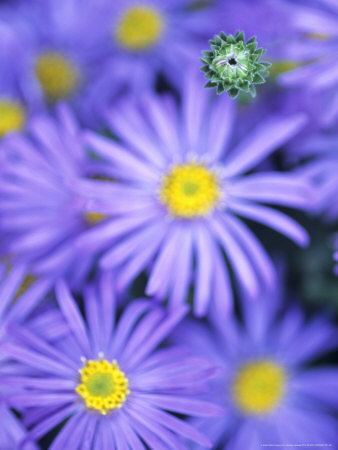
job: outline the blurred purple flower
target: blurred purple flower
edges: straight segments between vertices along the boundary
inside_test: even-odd
[[[280,294],[271,292],[262,298],[259,303],[250,301],[242,302],[244,323],[234,320],[223,321],[211,330],[200,323],[185,321],[174,334],[175,341],[183,342],[199,356],[207,356],[221,370],[212,382],[211,392],[206,393],[207,398],[212,400],[224,407],[225,413],[223,417],[214,419],[196,419],[191,422],[209,436],[215,447],[230,450],[255,450],[264,444],[268,445],[283,445],[308,443],[314,445],[323,443],[332,445],[336,443],[338,421],[333,417],[338,407],[338,369],[334,366],[309,366],[318,358],[338,346],[338,331],[326,318],[319,316],[307,321],[301,308],[295,305],[282,312]],[[216,295],[222,295],[219,291]]]
[[[77,177],[94,175],[100,163],[91,160],[82,143],[80,131],[73,116],[65,106],[59,106],[58,111],[58,121],[43,115],[35,117],[29,124],[28,129],[29,135],[12,135],[3,140],[1,151],[6,154],[0,180],[0,230],[2,237],[2,252],[11,255],[15,261],[27,263],[32,273],[55,278],[66,273],[75,283],[80,282],[91,267],[93,258],[78,252],[74,246],[74,239],[83,231],[89,228],[90,220],[84,213],[85,199],[75,193],[72,184]]]
[[[106,62],[102,67],[101,74],[93,88],[97,101],[98,111],[102,111],[102,106],[119,93],[126,90],[135,95],[154,89],[157,75],[160,73],[176,87],[180,86],[182,78],[189,64],[195,63],[197,69],[200,63],[201,50],[207,46],[208,39],[215,33],[221,31],[216,28],[216,18],[217,10],[207,5],[197,7],[194,1],[188,0],[144,0],[140,2],[133,0],[93,0],[99,16],[100,13],[99,25],[106,41],[103,46],[106,52]]]
[[[223,250],[240,286],[252,297],[257,295],[263,284],[273,285],[274,269],[268,256],[259,241],[237,215],[264,224],[283,234],[302,246],[308,245],[308,236],[304,229],[285,214],[260,203],[300,208],[308,207],[311,203],[311,191],[307,183],[290,173],[269,172],[243,175],[302,129],[305,121],[303,115],[273,116],[265,120],[235,147],[230,141],[235,117],[234,104],[227,96],[215,96],[202,88],[203,79],[188,78],[180,109],[169,97],[148,96],[142,106],[127,100],[108,114],[108,125],[121,142],[88,132],[87,143],[115,172],[116,183],[109,184],[91,180],[78,182],[78,189],[94,198],[86,207],[110,217],[103,223],[85,233],[78,239],[78,244],[84,251],[105,250],[99,264],[105,269],[119,268],[120,274],[117,284],[121,290],[144,269],[150,269],[150,276],[146,290],[146,294],[163,299],[169,295],[169,305],[173,307],[185,301],[192,281],[195,288],[194,303],[194,314],[201,316],[207,313],[211,298],[220,299],[214,292],[223,292],[222,299],[214,305],[224,317],[232,306],[232,292],[228,268],[223,256]]]
[[[92,30],[93,19],[95,15],[94,5],[89,1],[84,2],[77,0],[61,0],[57,2],[49,0],[35,0],[28,2],[20,2],[15,5],[7,5],[0,10],[0,29],[8,27],[11,34],[11,39],[4,43],[5,50],[0,57],[1,66],[6,68],[2,73],[16,88],[16,92],[26,108],[40,111],[60,101],[69,101],[76,110],[77,115],[88,123],[95,123],[97,119],[93,116],[90,105],[91,101],[90,87],[93,79],[100,70],[101,42],[97,36]]]
[[[110,274],[104,274],[97,286],[89,286],[85,291],[84,305],[87,324],[83,318],[64,281],[59,281],[56,288],[58,304],[72,332],[68,339],[53,347],[24,329],[12,326],[11,333],[16,342],[2,344],[2,350],[22,366],[16,373],[2,380],[5,386],[25,388],[25,392],[20,392],[11,395],[11,401],[20,403],[27,411],[25,422],[33,427],[26,438],[38,439],[61,422],[69,419],[53,442],[54,449],[66,444],[70,448],[106,450],[128,448],[143,448],[142,441],[151,448],[166,450],[184,448],[181,441],[183,437],[209,447],[209,441],[196,429],[171,413],[198,416],[222,415],[222,408],[198,399],[200,391],[206,389],[206,383],[216,370],[204,359],[192,357],[181,347],[173,346],[156,350],[187,312],[183,305],[170,314],[147,300],[136,301],[126,308],[115,324],[116,306]],[[22,374],[29,367],[32,375]]]
[[[305,91],[304,95],[312,96],[320,93],[322,97],[322,107],[319,112],[323,125],[331,125],[338,116],[338,96],[337,92],[338,82],[338,3],[334,0],[319,0],[305,6],[292,4],[289,13],[293,30],[285,44],[285,52],[289,59],[301,65],[296,69],[281,75],[279,79],[282,85],[287,87],[296,86]]]

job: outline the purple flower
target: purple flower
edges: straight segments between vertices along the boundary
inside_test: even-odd
[[[119,268],[118,288],[122,289],[144,269],[151,270],[145,293],[163,299],[169,295],[169,305],[173,307],[185,301],[190,285],[194,284],[194,313],[201,316],[207,313],[212,297],[220,314],[226,314],[232,306],[232,294],[228,266],[232,269],[239,284],[251,297],[256,296],[263,284],[273,285],[274,269],[268,256],[259,241],[237,215],[264,224],[283,234],[302,246],[308,245],[308,236],[304,229],[285,214],[261,203],[301,208],[311,204],[311,192],[306,182],[299,180],[292,174],[271,172],[246,174],[268,155],[297,133],[304,124],[304,118],[301,114],[287,117],[275,116],[266,119],[238,144],[230,141],[235,118],[234,103],[225,96],[215,96],[202,88],[203,81],[190,76],[183,95],[182,106],[178,108],[170,97],[148,96],[142,104],[136,104],[131,100],[124,100],[121,106],[109,112],[108,123],[113,133],[119,137],[119,142],[89,132],[87,136],[87,143],[94,152],[105,160],[115,173],[116,183],[109,184],[90,180],[79,183],[78,189],[94,198],[87,206],[93,210],[111,217],[108,221],[83,234],[77,244],[86,251],[105,250],[99,264],[103,269]],[[214,292],[224,292],[221,300]],[[228,265],[224,262],[223,251],[226,256]]]
[[[16,342],[2,345],[2,350],[23,367],[2,381],[7,386],[24,388],[25,392],[11,394],[11,401],[19,403],[27,409],[25,421],[32,427],[27,438],[38,439],[55,426],[68,419],[52,445],[57,449],[66,443],[69,448],[108,450],[112,448],[144,448],[140,440],[150,447],[158,449],[183,448],[181,441],[183,437],[209,447],[209,442],[197,429],[170,413],[178,413],[190,416],[210,416],[222,414],[222,409],[209,403],[198,399],[199,392],[206,389],[206,382],[216,371],[204,359],[192,357],[180,346],[163,347],[163,341],[186,314],[186,308],[179,306],[171,315],[148,300],[134,301],[116,322],[116,309],[110,274],[104,274],[98,285],[90,286],[85,290],[84,305],[87,324],[83,318],[64,281],[58,282],[56,289],[58,304],[72,332],[68,338],[53,347],[26,330],[11,326],[12,335]],[[20,373],[30,367],[31,375]]]
[[[74,247],[74,239],[93,222],[91,215],[84,215],[83,206],[86,200],[75,193],[71,184],[77,177],[89,176],[98,170],[99,162],[92,162],[82,143],[81,134],[71,113],[65,106],[59,106],[58,111],[58,122],[44,115],[33,118],[28,127],[29,135],[12,135],[3,140],[1,151],[6,154],[4,165],[1,170],[0,189],[0,231],[2,235],[2,251],[12,255],[14,260],[29,264],[32,273],[56,278],[61,274],[68,274],[75,283],[82,279],[92,265],[92,257],[79,254]]]
[[[90,1],[82,2],[75,0],[61,0],[56,3],[49,0],[43,1],[35,0],[29,3],[23,2],[0,10],[0,17],[9,28],[12,35],[9,47],[6,43],[6,52],[1,55],[2,67],[6,67],[6,76],[16,88],[26,107],[40,111],[60,101],[70,101],[80,117],[90,123],[96,122],[90,109],[91,95],[90,87],[100,68],[101,46],[92,27],[95,9]]]
[[[288,40],[285,44],[285,53],[288,58],[300,65],[296,70],[280,75],[280,82],[286,87],[296,86],[307,91],[305,95],[313,96],[319,93],[322,97],[322,107],[319,113],[321,117],[323,125],[331,125],[338,116],[338,96],[337,92],[338,58],[337,54],[338,48],[338,3],[334,0],[321,0],[308,5],[290,5],[289,13],[292,23],[293,32],[289,34]]]
[[[296,305],[282,311],[278,292],[271,292],[258,302],[243,302],[243,324],[235,318],[219,324],[210,331],[203,325],[191,322],[183,322],[175,334],[175,340],[186,343],[199,356],[207,355],[221,370],[213,381],[211,391],[205,395],[224,407],[225,413],[222,418],[192,420],[193,424],[208,435],[216,448],[231,450],[255,450],[264,444],[271,445],[310,444],[336,444],[338,422],[335,413],[338,408],[338,369],[334,366],[313,365],[314,360],[337,346],[337,330],[326,318],[318,316],[308,321],[301,309]]]
[[[102,0],[94,1],[98,16],[100,13],[99,26],[104,36],[104,42],[103,46],[106,51],[106,61],[102,67],[101,74],[93,88],[97,100],[98,111],[102,111],[102,103],[106,104],[111,99],[121,92],[127,89],[135,95],[146,90],[154,90],[157,76],[161,73],[164,77],[176,86],[180,86],[182,77],[186,70],[188,65],[194,62],[198,71],[201,49],[206,47],[208,39],[220,29],[215,29],[217,10],[210,7],[197,7],[192,0],[144,0],[140,2],[133,0]]]

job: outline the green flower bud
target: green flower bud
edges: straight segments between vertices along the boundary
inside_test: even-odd
[[[256,90],[254,85],[265,83],[265,78],[269,75],[268,68],[272,65],[268,62],[261,62],[259,61],[266,51],[262,48],[258,48],[255,36],[245,43],[245,37],[243,32],[237,32],[235,36],[221,32],[219,36],[217,34],[214,39],[209,41],[211,50],[202,52],[204,57],[200,59],[204,65],[201,69],[205,74],[206,78],[210,80],[205,86],[207,88],[216,88],[219,95],[225,91],[227,91],[231,98],[236,98],[240,91],[248,93],[254,98],[256,95]]]

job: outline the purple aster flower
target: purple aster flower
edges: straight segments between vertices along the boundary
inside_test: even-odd
[[[41,110],[60,101],[70,101],[82,119],[92,123],[96,120],[90,110],[90,85],[100,69],[101,46],[93,27],[93,22],[95,11],[94,5],[90,1],[82,2],[76,0],[44,1],[36,0],[29,2],[22,2],[0,10],[0,17],[10,28],[13,36],[11,47],[6,46],[6,51],[1,57],[1,61],[8,70],[6,75],[16,86],[26,105],[30,105],[35,110]]]
[[[273,285],[274,270],[269,258],[259,241],[250,230],[237,216],[259,222],[283,234],[302,246],[308,245],[308,236],[304,229],[285,214],[261,203],[299,208],[310,205],[311,193],[307,183],[291,174],[271,172],[246,174],[268,155],[297,133],[304,124],[304,117],[298,114],[290,117],[274,116],[265,120],[237,145],[230,141],[235,117],[234,104],[227,96],[216,96],[202,88],[203,80],[189,77],[180,109],[169,97],[148,96],[143,104],[137,105],[132,101],[124,100],[121,106],[109,112],[108,123],[119,142],[88,132],[87,143],[115,172],[116,182],[110,184],[89,180],[78,183],[78,189],[94,198],[86,207],[111,217],[94,229],[84,233],[77,244],[86,251],[105,250],[99,264],[105,269],[118,268],[119,272],[117,283],[120,289],[125,288],[132,279],[146,268],[151,271],[145,293],[163,299],[167,296],[172,307],[185,301],[190,284],[194,284],[194,311],[197,316],[207,314],[211,297],[218,298],[213,292],[224,292],[223,298],[215,305],[223,315],[232,307],[232,295],[228,266],[232,269],[239,284],[252,297],[257,295],[262,285]],[[225,264],[223,251],[228,259]]]
[[[65,106],[59,106],[58,111],[58,121],[43,115],[33,118],[28,126],[28,135],[12,135],[3,140],[1,151],[5,153],[4,165],[1,170],[0,189],[0,227],[2,252],[11,255],[15,260],[29,264],[32,274],[41,274],[55,278],[61,274],[67,274],[72,277],[74,283],[82,279],[91,267],[92,257],[81,255],[74,247],[74,240],[80,233],[88,228],[98,218],[83,213],[84,198],[75,193],[72,186],[73,180],[78,177],[91,175],[91,169],[95,174],[100,162],[92,162],[82,143],[81,134],[71,113]]]
[[[2,345],[2,351],[22,365],[22,370],[31,367],[32,375],[21,374],[20,370],[3,380],[4,385],[24,388],[25,392],[19,392],[11,396],[11,401],[19,402],[24,407],[28,408],[25,422],[31,427],[28,439],[38,439],[64,420],[69,419],[56,438],[51,448],[60,448],[66,443],[69,448],[104,450],[130,448],[143,448],[143,442],[152,449],[183,449],[182,439],[186,438],[205,446],[211,445],[203,435],[185,421],[176,417],[172,413],[196,416],[210,416],[222,414],[222,409],[198,398],[199,392],[206,389],[206,383],[216,370],[204,359],[192,357],[180,346],[163,347],[163,342],[186,313],[186,307],[178,306],[175,312],[169,314],[148,300],[135,301],[125,309],[119,320],[115,322],[116,310],[110,274],[104,274],[99,284],[86,288],[84,296],[85,322],[64,281],[58,281],[56,290],[58,303],[72,333],[64,342],[52,347],[26,330],[11,326],[12,335],[16,342]]]
[[[98,16],[100,13],[99,25],[104,35],[104,47],[106,51],[106,62],[103,67],[99,78],[93,89],[98,100],[98,111],[102,111],[100,103],[105,102],[114,97],[124,89],[129,89],[135,94],[155,87],[156,78],[159,73],[176,86],[180,85],[182,77],[188,65],[195,61],[197,71],[198,69],[201,49],[205,47],[208,39],[219,30],[214,28],[217,10],[210,7],[199,7],[190,0],[142,0],[142,2],[135,0],[116,0],[112,2],[108,0],[94,1]]]
[[[319,316],[307,321],[302,310],[295,305],[286,310],[281,310],[278,292],[271,292],[258,302],[243,302],[243,323],[233,319],[220,323],[210,331],[204,326],[195,322],[183,322],[175,334],[175,340],[185,343],[193,349],[198,356],[207,355],[220,369],[219,375],[214,378],[211,390],[206,395],[222,406],[226,412],[222,418],[210,419],[197,419],[193,423],[210,437],[215,448],[231,450],[256,450],[262,446],[282,445],[319,444],[336,445],[338,420],[334,418],[338,407],[338,369],[334,366],[312,365],[316,359],[337,346],[337,330],[326,318]]]
[[[289,59],[300,65],[296,70],[280,75],[280,82],[285,86],[296,86],[306,91],[309,96],[320,94],[322,98],[322,107],[320,111],[323,125],[331,125],[338,115],[338,98],[337,89],[338,59],[337,55],[338,47],[338,3],[334,0],[321,0],[305,5],[290,5],[290,16],[292,23],[293,31],[288,38],[284,50]]]

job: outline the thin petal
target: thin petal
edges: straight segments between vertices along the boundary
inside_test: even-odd
[[[304,125],[306,121],[306,116],[299,114],[288,118],[280,117],[276,117],[268,119],[253,132],[234,149],[231,154],[224,167],[223,172],[224,177],[230,177],[244,172],[259,163],[262,159],[275,150],[298,132]]]
[[[307,246],[309,242],[309,237],[305,229],[292,219],[286,215],[276,210],[261,205],[237,202],[229,202],[229,206],[231,210],[240,215],[263,224],[279,232],[303,247]]]

